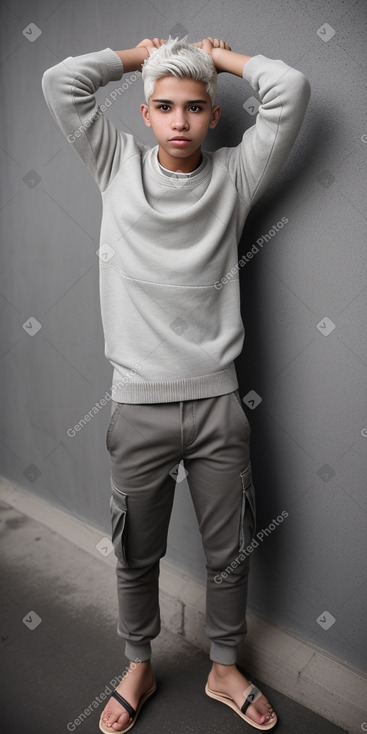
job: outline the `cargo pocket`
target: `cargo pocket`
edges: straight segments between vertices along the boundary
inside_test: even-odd
[[[116,556],[123,566],[128,567],[127,544],[127,495],[117,488],[111,479],[111,484],[112,492],[110,500],[110,507],[112,530],[112,534],[111,539],[114,546],[114,551]]]
[[[240,523],[239,546],[239,550],[242,551],[250,544],[252,539],[253,539],[256,525],[256,515],[255,492],[252,480],[251,464],[249,464],[245,470],[240,474],[242,482],[242,498]]]

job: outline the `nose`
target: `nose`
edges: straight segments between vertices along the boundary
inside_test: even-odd
[[[173,115],[172,126],[173,128],[179,130],[188,129],[188,122],[186,118],[185,113],[184,111],[179,109],[180,108],[176,108],[174,116]]]

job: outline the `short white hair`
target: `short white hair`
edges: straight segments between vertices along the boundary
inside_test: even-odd
[[[169,37],[167,42],[160,47],[152,50],[150,54],[144,61],[142,68],[142,75],[146,104],[154,91],[155,83],[157,79],[170,75],[180,78],[190,78],[204,83],[213,106],[215,105],[217,89],[217,72],[213,61],[207,52],[188,43],[186,35],[183,39]]]

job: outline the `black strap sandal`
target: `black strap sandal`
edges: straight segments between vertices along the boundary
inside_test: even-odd
[[[156,683],[154,682],[152,686],[141,698],[136,710],[115,690],[110,694],[123,706],[130,716],[130,720],[126,727],[118,732],[118,734],[124,734],[132,728],[136,721],[141,708],[145,702],[156,690]],[[106,734],[116,733],[116,730],[106,725],[101,717],[99,723],[100,730]]]
[[[133,719],[136,715],[136,710],[115,690],[114,690],[111,695],[126,709],[129,714],[130,718],[132,718]]]

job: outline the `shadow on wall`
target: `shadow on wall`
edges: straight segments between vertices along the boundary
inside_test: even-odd
[[[267,298],[267,309],[273,306],[264,285],[264,270],[266,266],[266,249],[260,249],[254,260],[240,270],[241,314],[245,329],[245,339],[243,351],[236,361],[236,366],[240,393],[242,400],[252,389],[260,395],[265,386],[272,356],[272,348],[267,342],[267,325],[262,306]],[[283,510],[287,511],[287,500],[284,496],[284,477],[287,473],[287,466],[280,466],[281,460],[276,452],[273,429],[274,424],[266,419],[266,405],[261,412],[245,406],[245,411],[250,423],[252,432],[251,445],[251,459],[257,506],[257,522],[256,531],[261,533]],[[239,253],[246,253],[265,232],[264,220],[277,222],[281,218],[280,213],[289,211],[289,196],[297,187],[302,188],[305,178],[314,174],[315,163],[325,151],[325,142],[320,135],[321,119],[313,123],[308,146],[303,139],[298,149],[298,158],[291,171],[286,161],[273,187],[261,197],[249,213],[239,245]],[[271,568],[279,568],[283,554],[282,535],[274,533],[270,550],[263,541],[267,536],[258,539],[259,544],[252,560],[253,571],[250,575],[249,594],[249,607],[264,617],[264,605],[256,603],[255,585],[258,588],[269,583],[268,591],[263,588],[259,595],[264,598],[268,592],[270,603],[268,619],[274,622],[284,614],[285,599],[283,590],[279,591]],[[296,141],[293,151],[298,147]],[[283,328],[288,328],[284,321]]]

